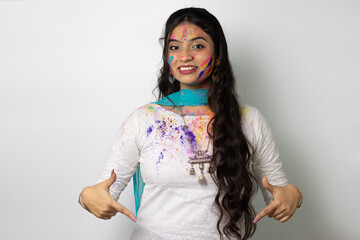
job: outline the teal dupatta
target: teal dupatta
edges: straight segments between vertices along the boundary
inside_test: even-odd
[[[159,101],[153,103],[155,104],[169,106],[173,106],[174,104],[177,106],[192,106],[207,105],[208,89],[183,89],[179,91],[171,94],[170,94]],[[141,199],[145,185],[145,184],[142,178],[140,168],[140,163],[133,177],[134,195],[135,199],[136,217],[141,204]]]

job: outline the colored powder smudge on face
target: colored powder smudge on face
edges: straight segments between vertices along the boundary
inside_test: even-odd
[[[201,77],[204,73],[204,71],[201,71],[197,79],[200,79]]]
[[[212,58],[212,56],[209,57],[209,58],[202,63],[201,67],[204,68],[209,62]]]
[[[213,60],[212,62],[212,56],[210,56],[208,60],[204,61],[201,67],[203,68],[205,66],[206,62],[207,64],[203,71],[200,72],[197,79],[200,79],[205,72],[205,75],[209,75],[210,74],[213,67],[212,64]]]
[[[204,72],[205,75],[210,75],[210,74],[212,70],[213,66],[211,66],[206,70]]]
[[[169,68],[171,73],[174,75],[174,73],[170,64],[171,64],[171,63],[174,59],[173,55],[172,57],[171,55],[168,60]]]
[[[184,23],[183,34],[183,40],[187,40],[186,39],[188,35],[188,32],[186,28],[186,26]]]

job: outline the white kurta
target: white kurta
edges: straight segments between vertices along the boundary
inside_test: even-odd
[[[148,104],[139,108],[131,114],[121,127],[113,143],[110,154],[96,183],[109,179],[112,168],[117,176],[116,182],[110,187],[110,195],[117,200],[120,194],[136,171],[139,163],[145,186],[137,217],[137,221],[133,230],[131,239],[142,240],[175,240],[194,239],[201,240],[220,239],[216,226],[218,218],[218,210],[214,202],[217,192],[217,188],[210,175],[206,171],[209,164],[205,164],[205,176],[207,181],[206,185],[199,184],[198,180],[200,173],[198,166],[194,165],[196,175],[188,174],[191,166],[188,162],[189,157],[193,155],[191,144],[194,150],[208,150],[212,153],[212,145],[208,143],[207,125],[212,116],[206,115],[199,116],[191,115],[184,116],[192,134],[192,141],[187,141],[184,129],[184,119],[178,114],[168,110],[156,104]],[[255,107],[245,106],[242,108],[244,121],[243,130],[246,136],[254,148],[254,153],[252,163],[252,169],[260,185],[262,176],[266,175],[270,184],[283,186],[289,183],[282,169],[278,151],[270,128],[260,112]],[[268,205],[272,200],[271,193],[261,188],[265,200]]]

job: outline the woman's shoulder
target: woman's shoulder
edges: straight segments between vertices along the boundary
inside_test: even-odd
[[[132,114],[140,115],[144,116],[145,115],[152,115],[162,110],[160,106],[158,104],[151,102],[149,103],[148,103],[136,108],[136,109]]]
[[[245,133],[248,137],[258,137],[263,134],[269,131],[270,127],[262,114],[256,107],[245,104],[242,104],[240,108],[241,113],[242,117],[242,127]]]
[[[260,116],[261,118],[261,114],[260,112],[256,107],[245,104],[241,104],[240,107],[241,115],[243,119],[243,121],[249,122],[259,118]]]
[[[157,118],[162,117],[166,115],[168,111],[165,111],[160,105],[151,102],[140,106],[136,108],[128,115],[127,120],[127,121],[146,123],[144,122],[152,121]]]
[[[157,105],[152,103],[148,103],[146,104],[139,106],[141,107],[137,107],[132,111],[130,111],[130,112],[122,123],[120,131],[124,131],[123,130],[128,128],[141,130],[142,129],[148,125],[149,121],[153,121],[155,113],[159,110]]]

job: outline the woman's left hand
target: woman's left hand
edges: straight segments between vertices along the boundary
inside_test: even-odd
[[[260,212],[258,213],[253,222],[255,223],[262,219],[265,216],[278,220],[281,222],[285,222],[291,218],[294,214],[297,208],[301,206],[302,200],[302,195],[299,189],[294,185],[290,184],[284,187],[274,186],[268,183],[266,176],[262,177],[262,183],[265,189],[267,189],[272,195],[274,199],[271,203]]]

